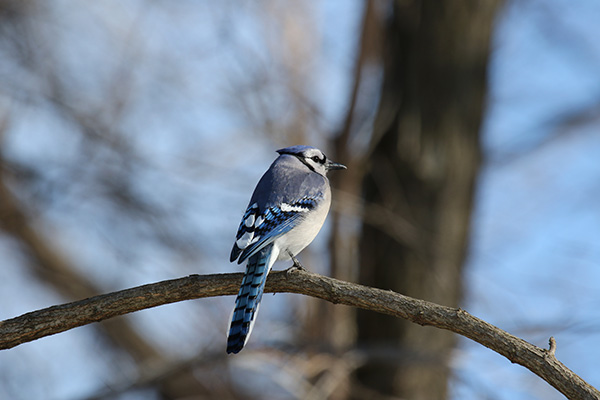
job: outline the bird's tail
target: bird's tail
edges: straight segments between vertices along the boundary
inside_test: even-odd
[[[237,353],[242,350],[250,335],[258,312],[267,276],[277,256],[273,251],[273,245],[270,244],[255,254],[249,257],[245,273],[236,301],[227,341],[227,353]]]

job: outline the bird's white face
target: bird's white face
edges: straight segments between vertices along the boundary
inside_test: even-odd
[[[316,148],[308,146],[293,146],[276,151],[282,155],[290,155],[295,157],[310,170],[326,177],[327,170],[346,169],[344,165],[328,160],[323,152]]]
[[[307,166],[316,172],[324,176],[326,175],[327,169],[327,157],[319,150],[315,148],[311,148],[304,151],[298,155]]]

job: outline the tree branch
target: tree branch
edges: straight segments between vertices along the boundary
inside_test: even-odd
[[[285,271],[270,272],[265,291],[271,293],[287,292],[308,295],[334,303],[347,305],[399,317],[421,325],[428,325],[454,332],[471,339],[502,355],[514,363],[520,364],[542,378],[570,399],[600,399],[600,392],[571,371],[554,356],[555,344],[548,350],[537,347],[490,324],[471,315],[464,310],[442,306],[389,291],[359,285],[292,268]],[[94,322],[140,310],[180,301],[208,297],[237,294],[242,273],[231,274],[197,275],[145,285],[31,312],[11,319],[0,322],[0,349],[8,349],[44,337]]]

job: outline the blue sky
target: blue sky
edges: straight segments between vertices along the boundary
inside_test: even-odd
[[[600,330],[598,306],[600,302],[600,211],[598,204],[600,189],[600,121],[598,112],[600,104],[599,45],[593,38],[599,34],[596,22],[600,16],[600,3],[591,1],[573,2],[557,1],[510,1],[505,9],[497,29],[490,72],[490,102],[483,137],[486,160],[479,182],[467,278],[469,283],[468,308],[472,313],[541,347],[546,347],[549,336],[557,338],[559,359],[594,386],[600,386],[600,372],[597,367],[598,352],[594,343]],[[537,377],[479,346],[463,341],[465,352],[463,378],[494,394],[492,398],[563,398]],[[459,398],[478,398],[476,394],[458,388]]]

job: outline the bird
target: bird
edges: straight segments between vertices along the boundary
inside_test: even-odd
[[[322,151],[312,146],[298,145],[277,150],[278,156],[259,181],[255,189],[240,223],[229,261],[240,264],[247,260],[246,270],[236,299],[227,339],[227,354],[238,354],[248,341],[256,319],[267,276],[276,260],[292,260],[297,268],[303,268],[295,256],[313,241],[323,225],[329,210],[331,201],[331,192],[327,172],[333,170],[346,169],[345,165],[329,160]]]

